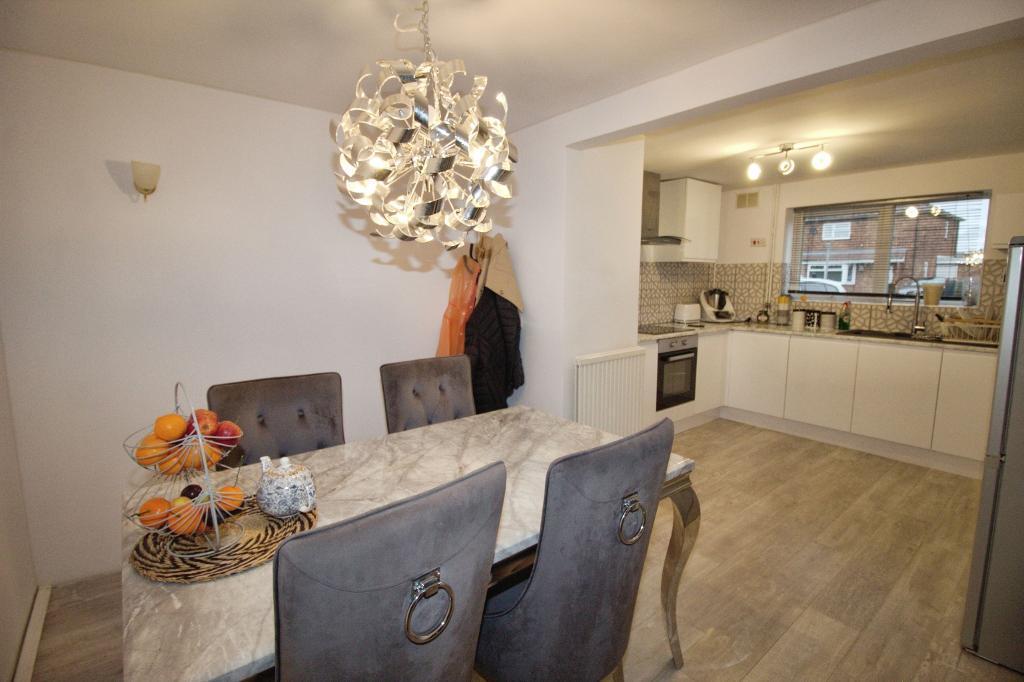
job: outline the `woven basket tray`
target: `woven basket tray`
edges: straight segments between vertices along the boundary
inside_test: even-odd
[[[284,519],[267,516],[260,511],[251,498],[231,520],[241,527],[243,535],[239,541],[210,556],[185,558],[170,553],[171,543],[175,541],[178,554],[188,553],[190,542],[196,550],[202,547],[195,540],[159,533],[148,533],[142,536],[133,548],[129,561],[139,574],[154,581],[176,583],[192,583],[212,580],[241,572],[270,561],[279,545],[291,535],[308,530],[315,526],[317,515],[316,510]]]

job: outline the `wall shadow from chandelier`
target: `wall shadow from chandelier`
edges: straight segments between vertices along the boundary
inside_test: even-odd
[[[350,201],[343,194],[337,202],[338,210],[337,218],[344,228],[365,238],[379,256],[371,261],[376,264],[396,267],[405,272],[429,272],[436,269],[444,270],[449,277],[455,260],[454,256],[446,257],[446,253],[439,243],[423,244],[383,238],[375,235],[375,225],[368,217],[365,208]],[[516,179],[514,174],[509,183],[512,199],[499,199],[487,209],[494,228],[489,234],[504,234],[514,252],[514,237],[509,238],[509,231],[514,232],[510,214],[516,202]],[[477,242],[471,233],[467,239],[467,244]]]

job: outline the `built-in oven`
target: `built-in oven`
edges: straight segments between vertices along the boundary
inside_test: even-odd
[[[695,395],[697,364],[697,334],[658,340],[658,361],[656,409],[661,410],[694,400]]]

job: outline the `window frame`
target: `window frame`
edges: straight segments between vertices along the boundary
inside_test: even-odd
[[[861,300],[865,302],[876,302],[887,297],[887,293],[864,292],[826,293],[798,289],[800,279],[809,278],[807,267],[798,267],[800,274],[794,283],[792,253],[797,211],[825,211],[834,210],[839,212],[834,220],[821,219],[815,220],[823,232],[823,226],[828,223],[850,222],[852,235],[852,223],[858,219],[858,209],[865,210],[888,206],[895,207],[908,204],[933,203],[988,199],[982,250],[988,247],[991,216],[992,190],[986,189],[965,191],[889,198],[792,207],[787,209],[786,231],[782,264],[784,269],[783,282],[784,292],[792,296],[806,296],[811,300],[833,301],[838,300]],[[940,305],[957,305],[950,302],[962,300],[960,295],[942,296]],[[900,303],[912,301],[915,295],[896,293],[894,299]],[[897,260],[894,256],[888,264],[890,280],[893,265]],[[843,281],[829,280],[846,286],[855,284],[855,281],[847,282]],[[842,259],[828,264],[847,264]],[[822,234],[822,241],[841,241],[833,239],[825,239]],[[857,263],[849,263],[850,268],[855,268]],[[810,261],[816,263],[823,261]]]

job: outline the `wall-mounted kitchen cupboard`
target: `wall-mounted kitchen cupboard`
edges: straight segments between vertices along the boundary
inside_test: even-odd
[[[656,235],[663,237],[676,237],[682,240],[680,245],[645,245],[642,249],[642,260],[646,262],[673,261],[688,261],[711,262],[716,261],[718,256],[721,209],[721,186],[689,178],[661,181]],[[643,237],[648,238],[655,235],[649,227],[643,227]],[[652,224],[645,209],[645,226]],[[649,180],[645,173],[645,184]]]

